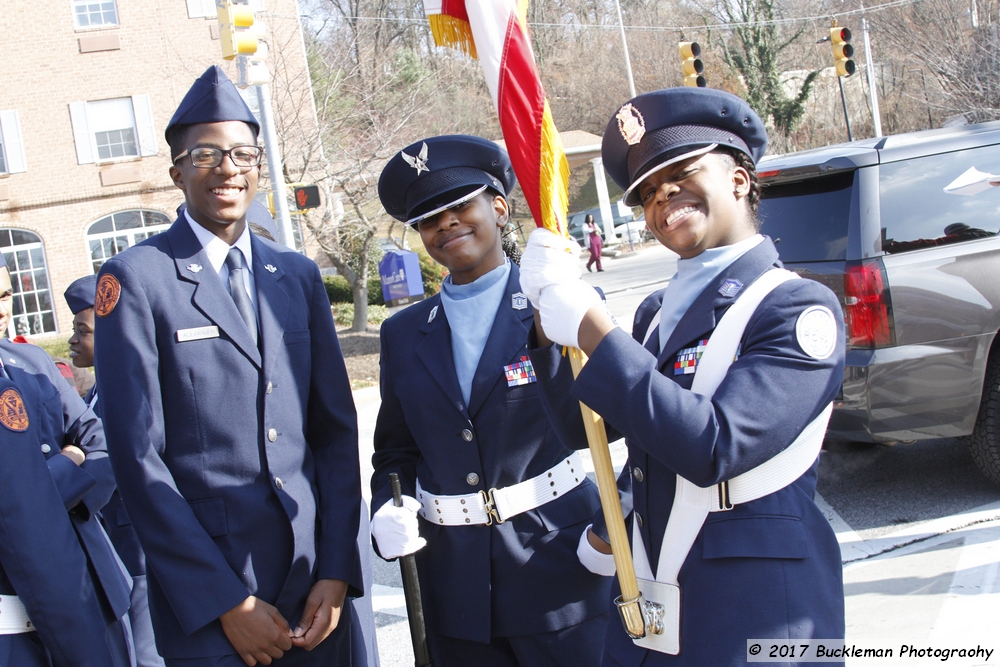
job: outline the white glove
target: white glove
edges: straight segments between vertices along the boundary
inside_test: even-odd
[[[410,496],[402,495],[403,507],[395,507],[392,500],[385,503],[374,515],[371,522],[371,533],[377,544],[379,552],[383,558],[389,560],[414,553],[426,545],[426,540],[419,536],[419,524],[416,513],[421,507],[421,502]]]
[[[612,554],[605,554],[598,551],[589,543],[588,534],[592,528],[592,524],[583,531],[580,539],[577,550],[578,559],[585,568],[592,573],[601,576],[612,576],[616,573],[616,568]]]
[[[604,306],[604,302],[596,290],[579,277],[570,282],[549,285],[543,288],[536,306],[540,314],[542,328],[546,337],[550,340],[561,345],[579,348],[578,338],[580,326],[585,315],[595,305]]]
[[[565,282],[570,282],[580,278],[582,272],[579,257],[581,248],[572,239],[568,239],[543,228],[538,228],[532,232],[520,261],[520,286],[526,297],[537,307],[541,290],[548,286]]]

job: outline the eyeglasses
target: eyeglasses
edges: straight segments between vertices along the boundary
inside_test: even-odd
[[[184,157],[189,157],[192,164],[195,168],[210,169],[220,166],[224,156],[228,155],[235,167],[246,168],[257,166],[261,164],[264,151],[262,147],[253,145],[244,146],[236,146],[227,150],[211,147],[199,147],[183,152],[173,160],[174,165]]]

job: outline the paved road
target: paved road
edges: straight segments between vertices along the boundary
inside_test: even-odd
[[[921,649],[992,649],[989,658],[951,656],[944,664],[970,666],[1000,663],[1000,645],[995,627],[1000,611],[1000,489],[985,481],[973,464],[964,440],[940,439],[890,447],[829,442],[821,457],[818,501],[832,523],[841,544],[847,602],[847,642],[863,650],[892,652],[894,657],[850,658],[847,665],[941,665],[942,657],[899,656],[903,645]],[[633,310],[647,293],[664,286],[675,270],[676,257],[664,249],[650,248],[635,254],[607,260],[603,273],[584,274],[587,280],[606,289],[610,308],[625,328],[630,328]],[[374,557],[374,597],[380,659],[383,667],[409,667],[413,665],[398,567]],[[359,415],[364,480],[370,478],[371,439],[379,402],[377,388],[355,392]],[[622,442],[612,444],[613,461],[619,470],[626,460]]]

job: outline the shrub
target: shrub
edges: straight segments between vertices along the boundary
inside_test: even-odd
[[[353,304],[353,297],[350,286],[346,278],[340,275],[329,276],[325,274],[323,281],[331,304],[338,304],[342,303]],[[368,301],[369,305],[384,305],[381,282],[378,276],[369,279],[368,286]]]
[[[336,303],[332,305],[332,310],[335,322],[338,326],[347,327],[353,324],[354,308],[352,303]],[[368,324],[379,325],[389,317],[389,312],[387,307],[383,305],[370,305],[368,311]]]
[[[419,260],[425,296],[429,297],[439,292],[441,283],[448,274],[447,269],[433,260],[425,250],[422,248],[417,251]]]

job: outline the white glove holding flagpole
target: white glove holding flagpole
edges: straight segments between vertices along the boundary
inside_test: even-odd
[[[542,289],[539,301],[536,306],[541,318],[541,325],[545,335],[548,339],[560,345],[576,348],[580,348],[578,340],[580,326],[585,315],[594,306],[606,307],[598,292],[582,279],[578,278],[570,282],[550,285]]]
[[[519,265],[521,290],[537,309],[541,290],[548,286],[572,281],[580,278],[582,274],[580,263],[580,247],[573,241],[543,228],[538,228],[531,233]]]
[[[601,576],[613,576],[616,571],[613,554],[609,553],[605,554],[596,550],[590,543],[588,537],[588,533],[592,530],[592,525],[588,525],[582,534],[578,544],[577,553],[578,559],[585,568],[592,573]]]
[[[376,542],[380,555],[385,559],[390,560],[414,553],[426,545],[426,540],[419,536],[419,525],[417,513],[421,506],[420,502],[411,496],[402,495],[403,507],[396,507],[390,499],[376,512],[371,521],[371,533]]]

